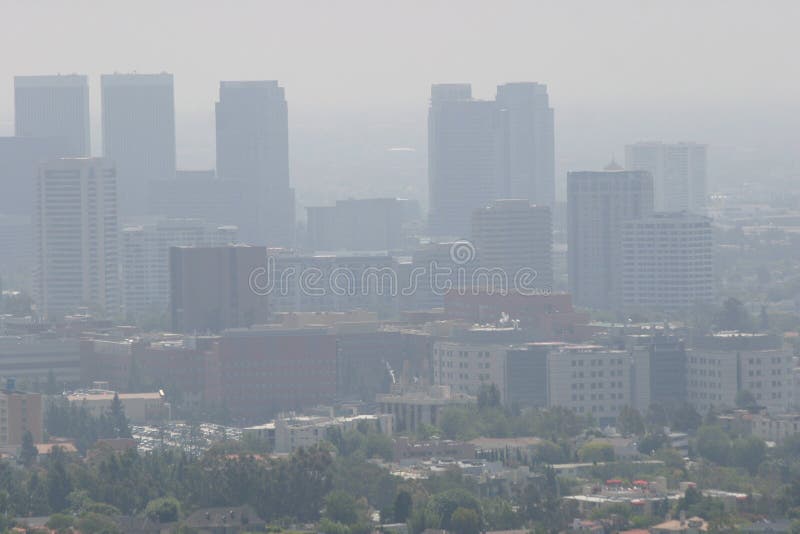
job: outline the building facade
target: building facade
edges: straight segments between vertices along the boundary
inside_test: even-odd
[[[448,386],[452,392],[468,395],[476,396],[485,388],[496,386],[500,396],[500,400],[503,404],[507,396],[506,373],[506,346],[445,340],[434,341],[432,358],[433,366],[433,381],[435,385]]]
[[[22,444],[26,432],[30,432],[34,443],[40,443],[44,442],[43,431],[43,408],[42,395],[38,393],[29,393],[17,390],[13,387],[14,381],[10,380],[3,391],[0,391],[0,447],[7,446],[18,446]]]
[[[441,84],[432,86],[428,120],[429,231],[432,235],[462,238],[468,235],[472,211],[483,207],[496,196],[496,130],[495,126],[496,108],[494,102],[473,99],[470,84]]]
[[[598,309],[610,309],[619,305],[620,282],[621,230],[624,221],[648,216],[653,210],[653,178],[647,171],[623,171],[610,168],[611,170],[571,172],[568,176],[568,272],[570,290],[577,305]]]
[[[711,219],[686,212],[656,213],[642,219],[623,221],[621,237],[621,305],[626,308],[679,310],[713,302],[714,291],[713,242]]]
[[[62,158],[49,161],[41,166],[37,181],[35,218],[34,222],[35,248],[34,293],[38,314],[53,320],[84,306],[109,316],[119,313],[117,193],[116,173],[113,165],[104,158]]]
[[[498,111],[499,149],[498,159],[498,198],[514,198],[525,199],[539,206],[553,207],[555,203],[554,113],[549,104],[549,99],[546,85],[533,82],[517,82],[504,84],[497,87],[496,104]]]
[[[290,187],[288,125],[288,108],[283,87],[279,86],[277,81],[224,81],[220,83],[219,100],[216,104],[216,132],[217,174],[224,180],[236,180],[251,184],[257,199],[257,226],[253,235],[243,234],[245,239],[272,247],[292,247],[295,239],[295,205],[294,190]]]
[[[604,347],[591,345],[579,345],[575,346],[565,346],[556,351],[550,352],[548,356],[548,405],[566,407],[580,414],[592,415],[600,425],[614,424],[622,408],[631,404],[631,359],[628,351],[608,349]]]
[[[752,334],[736,332],[722,332],[696,340],[687,355],[687,389],[688,399],[702,415],[713,409],[733,408],[737,406],[737,396],[745,390],[752,395],[757,405],[764,407],[771,415],[787,413],[792,405],[794,360],[791,351],[783,346],[781,340],[774,336],[766,334]]]
[[[257,328],[227,330],[214,344],[206,376],[208,380],[206,398],[211,403],[225,406],[235,418],[248,421],[263,420],[283,412],[298,411],[322,404],[329,404],[336,395],[336,337],[326,328],[305,328],[295,329],[256,327]]]
[[[654,181],[655,207],[658,211],[688,211],[698,214],[705,214],[707,203],[707,146],[702,144],[687,143],[640,142],[626,146],[626,169],[647,171],[652,174]]]
[[[266,249],[262,247],[231,245],[216,247],[194,247],[180,246],[170,248],[170,312],[173,331],[181,332],[218,332],[227,328],[244,327],[266,323],[269,315],[268,296],[255,291],[251,283],[255,272],[259,269],[264,269],[266,264]]]
[[[35,76],[18,76],[14,78],[15,101],[15,136],[27,138],[49,138],[55,140],[58,149],[51,157],[81,157],[90,155],[89,90],[87,76],[74,74],[69,75]]]
[[[176,169],[176,145],[173,76],[167,73],[154,74],[113,74],[101,76],[103,144],[103,155],[114,161],[117,169],[122,213],[140,215],[147,212],[147,189],[149,181],[174,178]]]
[[[687,400],[686,388],[687,384],[686,351],[683,340],[674,335],[658,334],[652,335],[641,334],[628,336],[627,343],[633,362],[632,385],[632,400],[631,405],[642,413],[646,413],[652,404],[662,406],[674,406]]]
[[[553,263],[552,259],[553,235],[551,213],[549,207],[532,205],[528,200],[506,199],[508,200],[495,200],[485,207],[474,211],[472,217],[472,241],[476,248],[476,257],[480,268],[487,270],[487,276],[498,269],[502,271],[506,280],[505,288],[492,288],[496,291],[528,290],[546,294],[552,291],[553,283]],[[525,284],[521,276],[525,273],[531,274],[532,280]]]
[[[81,377],[80,368],[81,350],[77,339],[54,338],[50,336],[27,335],[23,336],[0,336],[0,379],[15,378],[19,384],[42,385],[47,384],[51,376],[56,383],[57,387],[61,388],[78,383]]]
[[[169,248],[178,246],[216,247],[234,244],[237,239],[237,228],[232,226],[220,226],[209,224],[197,219],[163,219],[152,225],[125,227],[121,233],[121,253],[122,299],[123,313],[134,318],[146,314],[158,314],[165,313],[169,304],[170,278],[169,265]]]
[[[372,199],[352,199],[336,201],[336,206],[307,207],[308,249],[316,251],[337,251],[341,250],[362,251],[398,250],[404,247],[403,236],[404,208],[402,199],[390,198],[376,198]]]

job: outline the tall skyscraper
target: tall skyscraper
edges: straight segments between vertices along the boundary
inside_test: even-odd
[[[429,231],[432,235],[462,238],[468,235],[473,211],[483,207],[496,196],[496,156],[495,102],[472,99],[470,84],[440,84],[432,86],[428,119]]]
[[[125,214],[144,214],[147,210],[147,190],[149,181],[174,178],[176,169],[176,149],[173,79],[172,74],[162,73],[158,74],[114,74],[101,76],[103,143],[103,155],[113,161],[116,166],[120,196],[120,211]]]
[[[622,224],[621,273],[621,303],[623,307],[648,309],[687,310],[696,305],[712,303],[714,299],[713,248],[711,218],[686,212],[660,212],[644,218],[627,221]]]
[[[620,262],[621,228],[623,221],[649,215],[653,210],[653,179],[648,171],[626,171],[610,166],[606,170],[573,172],[568,174],[568,272],[570,289],[577,305],[598,309],[608,309],[617,306],[620,287]]]
[[[22,137],[55,138],[59,144],[56,156],[88,156],[90,152],[89,95],[87,76],[74,75],[32,76],[17,76],[14,81],[15,93],[15,136]]]
[[[653,175],[654,183],[655,205],[656,210],[673,212],[686,211],[702,214],[706,212],[707,182],[707,146],[695,143],[682,143],[668,144],[660,142],[641,142],[626,146],[626,168],[630,170],[647,170]]]
[[[545,86],[531,81],[498,85],[496,101],[473,100],[470,84],[441,84],[432,86],[428,122],[429,166],[430,234],[437,236],[462,237],[467,234],[472,211],[486,206],[491,200],[499,198],[521,198],[544,206],[553,207],[555,199],[554,140],[553,113]]]
[[[552,251],[553,236],[551,215],[549,207],[532,205],[528,200],[512,199],[494,200],[489,206],[475,211],[472,218],[472,239],[476,248],[476,256],[480,267],[490,269],[500,268],[505,271],[509,284],[508,290],[513,289],[514,278],[521,269],[531,269],[536,272],[532,287],[523,289],[536,289],[546,292],[552,290],[553,280]]]
[[[60,158],[43,164],[38,175],[34,226],[35,238],[35,255],[34,292],[38,312],[45,318],[56,319],[83,306],[97,313],[112,315],[118,312],[118,241],[116,180],[113,165],[104,158]]]
[[[294,191],[290,186],[288,135],[288,109],[283,87],[279,86],[277,81],[222,81],[220,85],[220,95],[216,107],[216,127],[217,173],[222,180],[238,180],[252,185],[258,200],[257,229],[254,235],[249,234],[246,228],[242,228],[243,238],[272,246],[293,246],[295,234],[295,206]]]
[[[527,199],[538,205],[554,207],[555,197],[554,113],[550,106],[546,85],[532,82],[517,82],[498,86],[496,101],[498,112],[499,144],[498,165],[499,197],[504,198],[516,198]]]

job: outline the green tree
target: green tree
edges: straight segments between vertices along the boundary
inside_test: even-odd
[[[748,390],[742,388],[737,394],[735,400],[736,408],[747,409],[757,406],[757,401],[754,395]]]
[[[697,451],[704,458],[720,465],[727,465],[730,459],[731,447],[731,442],[728,436],[719,426],[713,425],[704,425],[698,429],[697,436]]]
[[[34,444],[33,436],[30,431],[26,431],[23,436],[19,458],[21,464],[27,467],[31,467],[35,462],[38,455],[38,451]]]
[[[501,405],[501,399],[500,392],[496,384],[492,383],[491,385],[482,385],[478,393],[478,405],[479,409],[492,408],[499,408]]]
[[[534,447],[534,461],[540,463],[551,464],[562,463],[565,459],[565,454],[563,449],[557,444],[548,440],[544,440]]]
[[[358,508],[356,500],[352,495],[342,491],[335,490],[328,494],[325,498],[324,516],[332,521],[348,525],[352,525],[358,522]]]
[[[318,529],[321,534],[351,534],[351,530],[348,526],[338,522],[331,520],[327,518],[323,518],[319,524]]]
[[[661,432],[656,432],[647,434],[638,441],[637,448],[640,453],[648,455],[652,454],[656,451],[666,446],[669,442],[668,438]]]
[[[752,318],[745,308],[743,303],[736,298],[730,297],[723,302],[722,308],[718,311],[715,323],[716,327],[721,330],[744,331],[751,331],[753,328],[753,322]]]
[[[45,524],[46,527],[57,532],[70,532],[76,520],[70,515],[61,513],[57,513],[52,515]]]
[[[486,499],[482,503],[483,516],[486,524],[487,530],[512,530],[520,528],[523,522],[521,517],[512,501],[500,498]]]
[[[376,431],[368,431],[366,438],[365,446],[367,458],[380,458],[387,461],[391,461],[393,459],[394,453],[393,441],[386,435]]]
[[[119,398],[119,394],[115,392],[109,412],[109,417],[111,421],[114,437],[121,438],[131,438],[131,433],[128,420],[125,414],[124,406]]]
[[[687,402],[683,402],[673,412],[671,421],[672,423],[671,427],[675,430],[681,432],[693,432],[697,430],[702,423],[702,418],[693,406]]]
[[[766,447],[764,442],[760,439],[754,436],[738,438],[733,441],[731,451],[732,463],[737,466],[745,469],[752,475],[757,474],[760,466],[766,457]]]
[[[456,509],[461,508],[473,509],[477,514],[481,524],[482,523],[480,502],[470,493],[464,489],[453,489],[447,491],[435,494],[428,501],[427,506],[431,512],[430,516],[440,518],[440,528],[447,530],[453,530],[451,522],[452,516]]]
[[[481,521],[480,516],[474,509],[459,507],[452,513],[450,520],[450,529],[456,534],[480,534],[481,530]]]
[[[478,420],[468,407],[451,407],[442,411],[441,415],[438,422],[444,437],[448,439],[470,440],[475,438],[480,435],[477,424]]]
[[[48,501],[51,509],[55,511],[64,511],[68,506],[68,496],[72,490],[72,483],[67,472],[67,457],[62,447],[53,447],[47,463],[47,483]]]
[[[606,442],[598,441],[590,441],[582,446],[578,451],[578,457],[583,462],[606,462],[614,460],[614,450],[612,445]]]
[[[145,515],[151,520],[160,523],[176,522],[180,517],[180,503],[177,499],[170,497],[165,497],[152,500],[148,503],[145,509]]]
[[[408,491],[402,490],[398,492],[393,504],[393,520],[398,523],[405,523],[411,515],[413,507],[413,502],[411,494]]]
[[[106,516],[90,512],[85,514],[79,518],[76,524],[79,531],[83,534],[117,534],[121,532],[117,524],[110,518]]]
[[[638,410],[627,405],[626,405],[621,409],[617,420],[618,430],[624,435],[628,436],[632,435],[639,436],[644,434],[645,429],[643,420]]]

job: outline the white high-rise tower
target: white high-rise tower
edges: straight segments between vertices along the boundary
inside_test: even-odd
[[[39,313],[45,318],[56,319],[81,307],[88,307],[91,311],[109,316],[118,312],[118,236],[116,180],[113,165],[104,158],[61,158],[48,161],[41,166],[37,182],[34,225],[36,266],[34,280],[35,299]]]
[[[641,142],[626,146],[626,168],[630,170],[647,170],[653,175],[654,182],[655,208],[660,211],[688,211],[699,214],[704,214],[706,210],[707,182],[707,145],[693,143],[680,143],[668,144],[660,142]]]

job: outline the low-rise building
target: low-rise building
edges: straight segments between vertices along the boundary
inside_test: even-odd
[[[783,347],[782,342],[777,336],[737,332],[721,332],[696,339],[691,350],[687,352],[687,398],[702,415],[712,408],[735,408],[739,392],[747,391],[752,394],[757,404],[765,408],[772,414],[786,413],[792,404],[793,380],[793,360],[791,350]]]
[[[751,430],[752,434],[764,440],[779,443],[791,436],[800,434],[800,414],[796,413],[771,416],[765,413],[760,414],[753,414],[750,418]]]
[[[506,386],[506,346],[489,344],[452,341],[436,341],[433,347],[433,379],[435,384],[449,386],[451,390],[459,393],[471,395],[478,395],[483,388],[495,385],[500,395],[500,401],[504,402],[507,395]]]
[[[336,431],[342,433],[350,431],[366,429],[376,431],[388,436],[392,435],[392,415],[370,415],[366,414],[343,417],[308,415],[293,415],[281,417],[268,423],[244,428],[242,432],[243,437],[254,437],[268,442],[272,451],[276,453],[290,453],[299,448],[309,448],[325,440],[332,440]]]
[[[321,442],[332,438],[331,432],[335,429],[342,433],[357,430],[361,428],[370,428],[385,435],[392,435],[392,416],[388,414],[380,415],[359,415],[348,417],[293,416],[275,419],[275,440],[274,453],[290,453],[299,448],[309,448]]]
[[[623,407],[631,404],[631,357],[628,351],[610,349],[595,345],[567,345],[548,354],[548,406],[560,406],[569,408],[580,414],[592,414],[601,426],[614,424]]]
[[[0,447],[16,447],[21,445],[26,432],[30,432],[34,443],[43,443],[43,412],[42,395],[37,393],[29,393],[17,390],[13,380],[8,380],[5,388],[0,393]]]
[[[393,415],[394,432],[415,432],[423,425],[437,425],[441,412],[451,406],[467,405],[476,403],[475,397],[460,393],[453,393],[448,386],[434,386],[430,387],[406,386],[399,384],[394,384],[390,393],[377,395],[376,400],[379,407],[379,413]]]
[[[59,387],[76,384],[80,378],[80,347],[78,339],[56,337],[45,334],[34,334],[32,335],[20,335],[0,336],[0,378],[15,378],[18,383],[37,384],[46,384],[50,378],[54,379]]]
[[[133,423],[140,424],[167,421],[171,418],[171,408],[162,391],[141,393],[117,393],[113,391],[98,389],[90,389],[86,390],[80,390],[66,394],[66,398],[70,403],[86,409],[91,416],[98,417],[111,409],[113,398],[117,395],[124,409],[126,417]]]

